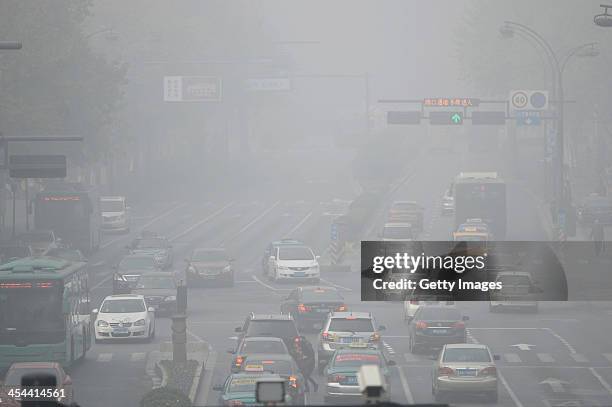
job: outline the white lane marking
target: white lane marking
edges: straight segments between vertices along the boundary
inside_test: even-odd
[[[470,331],[469,329],[466,329],[466,335],[467,343],[472,343],[474,344],[479,342],[477,340]]]
[[[187,328],[186,333],[189,335],[198,341],[198,342],[203,343],[207,343],[210,350],[210,344],[208,344],[208,342],[199,336],[195,334],[188,329]]]
[[[536,355],[541,362],[546,363],[554,363],[555,360],[554,359],[550,354],[546,353],[537,353]]]
[[[407,404],[415,404],[414,399],[407,380],[405,375],[401,366],[396,366],[399,373],[399,376],[402,386],[407,402]]]
[[[113,357],[113,353],[100,353],[99,355],[98,353],[97,361],[100,362],[109,362],[111,361]]]
[[[349,292],[353,291],[352,289],[338,284],[336,284],[326,279],[320,278],[320,281],[324,282],[336,288],[342,289]]]
[[[144,360],[146,356],[146,353],[142,352],[131,353],[130,360],[133,362],[135,362]]]
[[[574,359],[575,362],[582,363],[587,363],[588,361],[588,360],[584,355],[576,353],[573,353],[569,355]]]
[[[153,218],[148,222],[144,225],[139,228],[140,230],[144,230],[151,225],[156,222],[164,218],[176,210],[185,206],[186,206],[186,203],[182,203],[174,206],[169,209],[161,214]],[[125,235],[116,238],[112,240],[101,245],[100,246],[101,249],[104,249],[117,242],[126,239],[130,237],[130,235]]]
[[[573,347],[573,346],[569,344],[569,342],[564,338],[552,329],[550,328],[541,328],[547,331],[561,342],[568,350],[571,354],[574,354],[578,352]]]
[[[223,212],[234,204],[234,202],[230,202],[215,212],[207,216],[203,219],[197,222],[188,228],[173,237],[169,239],[170,243],[186,235],[203,224],[218,216]]]
[[[395,354],[395,351],[392,346],[387,343],[383,341],[383,346],[385,347],[389,354]]]
[[[604,353],[603,355],[611,364],[612,362],[612,353]]]
[[[299,229],[312,215],[312,212],[309,212],[305,217],[301,219],[299,223],[297,224],[290,230],[285,234],[285,237],[289,237]]]
[[[211,404],[208,401],[209,394],[212,386],[212,382],[214,369],[216,365],[217,353],[216,351],[212,351],[209,355],[205,365],[204,370],[205,379],[203,385],[203,390],[197,399],[197,405],[212,405],[216,404],[216,401]]]
[[[105,261],[98,261],[98,262],[91,264],[90,267],[97,267],[101,266],[105,264]]]
[[[592,367],[590,367],[589,370],[598,380],[603,387],[608,391],[608,393],[612,394],[612,386]]]
[[[504,354],[504,358],[507,362],[512,363],[521,363],[521,359],[518,354],[514,353],[506,353],[508,354]]]
[[[524,407],[523,405],[512,389],[499,368],[497,369],[498,377],[499,379],[513,401],[516,407]],[[478,344],[479,343],[476,338],[473,338],[477,341],[474,343]],[[474,328],[469,328],[472,329],[476,329]]]
[[[292,289],[287,288],[289,289],[276,288],[272,286],[267,284],[260,280],[257,276],[253,275],[252,276],[253,280],[255,281],[264,287],[269,289],[273,291],[274,293],[278,294],[277,291],[287,291]]]
[[[257,283],[256,281],[248,280],[235,280],[234,283],[248,284]]]
[[[236,233],[231,236],[220,243],[221,246],[224,246],[227,241],[231,241],[242,234],[243,233],[260,220],[264,217],[277,206],[279,205],[280,201],[277,201],[271,206],[244,226]]]

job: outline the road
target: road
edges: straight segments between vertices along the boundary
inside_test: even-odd
[[[292,289],[291,285],[271,283],[260,275],[261,256],[267,243],[278,238],[291,236],[309,243],[317,254],[324,254],[328,245],[331,216],[325,213],[326,204],[317,199],[287,200],[280,194],[264,199],[236,196],[211,201],[161,202],[146,208],[135,208],[136,224],[130,235],[106,236],[104,246],[90,261],[94,305],[111,292],[110,265],[116,263],[130,238],[144,228],[164,234],[171,239],[175,253],[175,269],[184,268],[183,260],[194,247],[226,246],[235,259],[236,283],[234,288],[194,289],[189,290],[188,324],[191,340],[204,340],[211,346],[211,353],[197,398],[197,405],[216,405],[218,394],[212,390],[212,385],[222,383],[229,372],[231,357],[226,351],[234,346],[234,327],[241,325],[249,312],[278,313],[280,300]],[[469,316],[469,341],[486,344],[500,357],[499,370],[501,379],[499,405],[507,406],[612,405],[612,328],[612,305],[584,303],[541,303],[539,314],[489,313],[487,303],[463,303],[458,306]],[[144,393],[151,388],[152,381],[145,371],[148,355],[171,337],[169,319],[159,318],[156,337],[152,343],[127,343],[95,344],[84,361],[71,369],[77,401],[87,407],[115,405],[135,406]],[[351,310],[372,311],[379,323],[387,326],[383,338],[386,350],[397,363],[397,374],[392,375],[391,396],[393,401],[405,403],[432,403],[431,386],[432,361],[426,355],[413,355],[408,351],[407,327],[403,324],[401,303],[360,302],[359,278],[353,272],[322,274],[322,284],[336,287],[342,292]],[[470,169],[471,160],[460,152],[418,156],[414,161],[412,173],[391,199],[415,199],[427,208],[423,239],[447,240],[451,232],[451,218],[440,216],[439,201],[450,180],[461,170]],[[547,234],[540,217],[535,199],[520,183],[509,183],[509,240],[547,240]],[[316,376],[320,392],[308,394],[308,404],[322,404],[324,384],[322,376]],[[382,219],[373,219],[367,238],[374,239]],[[452,401],[467,405],[483,404],[481,400],[465,398]],[[316,343],[316,335],[308,334],[310,340]],[[436,165],[436,171],[428,171],[431,165]]]

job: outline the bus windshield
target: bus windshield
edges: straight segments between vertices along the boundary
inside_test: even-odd
[[[24,341],[28,343],[53,343],[52,337],[58,336],[58,342],[63,341],[64,316],[62,312],[62,295],[63,291],[60,284],[53,283],[48,287],[46,282],[43,288],[30,288],[35,282],[4,282],[0,283],[0,344],[11,343],[18,343]]]

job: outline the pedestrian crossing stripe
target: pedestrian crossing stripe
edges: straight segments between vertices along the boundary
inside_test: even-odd
[[[145,359],[146,355],[146,353],[140,352],[138,353],[132,353],[130,359],[132,361],[141,361]]]
[[[129,354],[129,362],[135,362],[144,361],[146,358],[146,352],[134,352]],[[110,362],[116,357],[115,353],[99,353],[96,358],[96,362]],[[127,359],[122,355],[117,355],[121,359]]]
[[[550,354],[546,353],[537,353],[536,355],[541,362],[546,363],[553,363],[555,360]]]

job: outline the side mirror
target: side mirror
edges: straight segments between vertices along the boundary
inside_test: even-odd
[[[222,391],[223,389],[223,385],[221,384],[217,384],[213,386],[213,390],[216,391]]]
[[[386,326],[384,325],[380,325],[378,328],[379,332],[380,331],[386,330]]]
[[[92,310],[91,313],[93,314],[97,314],[99,313],[99,309],[96,308]]]
[[[319,260],[321,256],[320,255],[316,255],[315,258],[317,260]]]
[[[155,308],[153,307],[148,307],[147,311],[150,312],[155,312]]]
[[[63,385],[68,386],[68,385],[72,385],[72,380],[70,376],[68,375],[66,375],[63,382]]]
[[[392,360],[388,360],[390,361],[387,361],[387,365],[390,366],[396,366],[397,362],[396,364],[396,361]]]
[[[500,356],[501,355],[495,354],[494,353],[493,357],[495,361],[499,361],[501,359]]]
[[[469,316],[462,316],[462,321],[468,321],[470,319]]]
[[[243,332],[242,331],[242,327],[236,327],[234,330],[234,332],[239,333]]]

